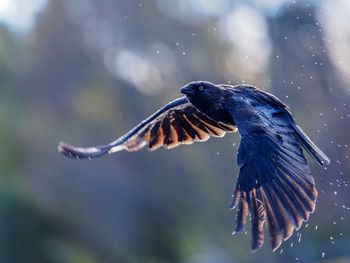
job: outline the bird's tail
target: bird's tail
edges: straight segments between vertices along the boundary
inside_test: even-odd
[[[298,125],[293,122],[293,127],[296,133],[298,139],[301,144],[304,148],[317,163],[322,166],[325,164],[329,165],[330,163],[330,159],[315,145],[307,135]]]

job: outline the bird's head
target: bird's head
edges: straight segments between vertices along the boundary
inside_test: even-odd
[[[230,123],[232,118],[228,114],[224,109],[224,105],[228,94],[227,88],[221,85],[216,85],[210,82],[204,81],[196,81],[190,83],[186,85],[180,89],[181,93],[185,94],[188,100],[199,110],[203,113],[212,118],[226,123]]]

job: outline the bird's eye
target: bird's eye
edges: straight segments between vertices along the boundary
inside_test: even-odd
[[[200,90],[198,91],[203,91],[205,89],[201,86],[200,85],[198,89]]]

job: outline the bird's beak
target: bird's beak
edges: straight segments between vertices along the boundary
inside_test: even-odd
[[[195,95],[195,90],[191,87],[187,85],[183,87],[180,89],[180,92],[188,96]]]

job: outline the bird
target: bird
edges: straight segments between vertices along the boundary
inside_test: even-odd
[[[222,137],[227,133],[239,132],[240,140],[237,156],[237,163],[239,170],[230,205],[230,209],[236,209],[236,216],[233,234],[245,232],[247,219],[249,215],[251,228],[251,251],[256,251],[262,247],[264,242],[264,225],[267,230],[271,246],[274,251],[309,219],[310,214],[314,212],[318,193],[306,159],[304,155],[304,150],[321,166],[329,165],[330,160],[311,140],[295,121],[289,107],[275,96],[254,86],[243,84],[239,85],[215,84],[205,81],[194,81],[183,86],[180,91],[184,96],[172,101],[144,120],[120,138],[106,145],[89,147],[76,147],[63,142],[58,144],[58,151],[68,157],[78,159],[92,159],[124,150],[131,152],[137,151],[146,146],[152,151],[161,147],[171,149],[180,145],[206,141],[211,137]]]

